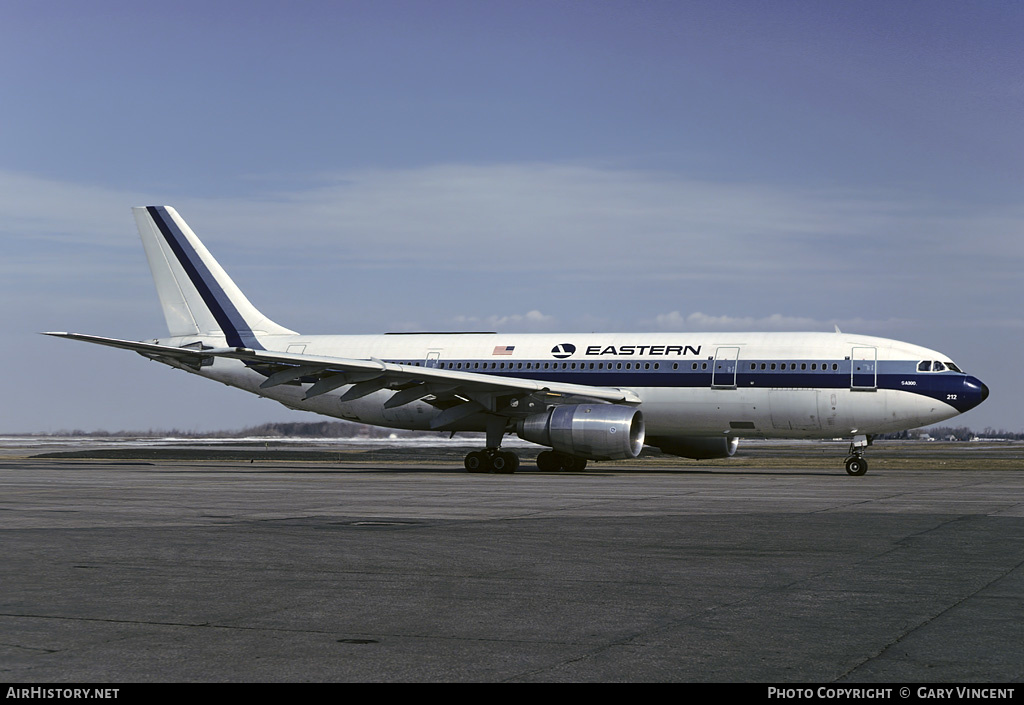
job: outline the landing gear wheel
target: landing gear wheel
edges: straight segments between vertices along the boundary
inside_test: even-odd
[[[562,469],[566,471],[583,471],[587,465],[587,459],[562,453],[561,460]]]
[[[467,471],[473,473],[485,473],[491,471],[491,461],[487,454],[483,451],[472,451],[465,456],[464,464]]]
[[[515,472],[519,464],[518,457],[513,453],[505,451],[500,451],[495,453],[491,461],[491,465],[493,472],[501,474],[511,474]]]
[[[867,462],[863,457],[853,456],[846,460],[846,472],[852,476],[862,476],[867,472],[868,466]]]
[[[536,462],[539,470],[547,472],[572,471],[581,471],[585,469],[587,464],[587,459],[555,451],[543,451],[537,455]]]
[[[543,451],[537,455],[536,462],[538,469],[545,472],[559,472],[562,468],[562,464],[558,454],[552,451]]]
[[[487,450],[472,451],[465,456],[464,465],[467,471],[473,473],[492,473],[510,474],[515,472],[519,464],[519,458],[512,452],[491,449]]]

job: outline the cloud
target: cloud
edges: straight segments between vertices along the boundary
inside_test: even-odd
[[[456,316],[453,320],[459,330],[480,329],[493,330],[499,332],[545,332],[554,331],[557,327],[557,318],[544,314],[536,310],[531,310],[524,314],[494,315],[482,317],[462,315]]]
[[[1024,257],[1020,234],[1024,209],[1014,207],[976,212],[903,195],[752,183],[703,181],[665,172],[606,168],[592,165],[525,163],[482,165],[449,164],[412,168],[350,170],[320,175],[314,184],[302,189],[216,199],[104,189],[0,171],[0,217],[3,233],[85,237],[94,242],[121,243],[132,228],[128,206],[171,201],[204,238],[254,251],[306,255],[314,251],[319,261],[415,266],[427,260],[431,267],[503,269],[513,266],[538,270],[599,273],[642,267],[654,276],[719,270],[775,272],[824,265],[857,267],[871,246],[928,259],[930,253],[954,248]]]
[[[736,317],[727,315],[711,316],[698,311],[684,316],[678,310],[655,316],[655,324],[659,330],[763,330],[782,331],[823,330],[825,323],[809,318],[786,316],[775,314],[759,318],[747,316]]]
[[[143,194],[43,178],[15,172],[0,170],[0,231],[7,237],[29,237],[64,242],[87,241],[92,244],[119,245],[123,242],[122,228],[116,227],[116,217],[120,216],[130,224],[129,206],[144,204]]]
[[[706,308],[708,301],[732,310],[750,310],[741,320],[772,327],[830,327],[828,314],[851,302],[869,312],[893,306],[919,311],[941,298],[948,313],[960,318],[986,300],[1012,301],[1024,260],[1024,210],[1017,206],[978,209],[909,195],[754,183],[704,181],[666,172],[609,168],[590,164],[444,164],[412,168],[346,170],[305,178],[303,187],[232,198],[173,197],[68,183],[0,170],[0,230],[22,279],[47,267],[95,277],[97,291],[138,273],[138,250],[128,206],[171,201],[235,276],[256,270],[277,299],[288,286],[302,292],[301,307],[318,316],[335,302],[310,294],[310,287],[357,287],[404,308],[428,286],[439,307],[451,312],[455,296],[477,295],[486,310],[497,310],[501,295],[558,320],[636,320],[628,306],[652,308],[646,297],[676,297]],[[466,313],[467,322],[490,328],[515,325],[543,331],[550,322],[523,315]],[[663,314],[648,324],[656,328],[733,325],[730,321],[676,312],[685,321]],[[450,314],[401,313],[430,327],[451,319]],[[799,314],[774,321],[764,310],[766,300]],[[620,290],[621,305],[607,300]],[[117,257],[96,249],[116,247]],[[941,297],[931,288],[942,282]],[[62,248],[45,249],[56,240]]]
[[[847,319],[832,318],[824,319],[796,316],[789,316],[777,313],[762,317],[748,316],[710,315],[699,312],[684,314],[678,311],[657,315],[653,320],[644,322],[653,330],[672,331],[830,331],[837,326],[846,333],[893,335],[918,325],[912,320],[898,318],[880,319],[851,318]]]

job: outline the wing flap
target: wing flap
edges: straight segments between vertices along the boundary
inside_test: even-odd
[[[447,395],[453,393],[460,388],[458,385],[451,385],[431,383],[417,383],[411,387],[398,391],[384,403],[384,409],[396,408],[428,396],[436,396]]]
[[[313,376],[317,376],[324,368],[318,365],[306,365],[308,366],[289,367],[272,374],[260,385],[260,389],[265,389],[295,381],[302,377]]]
[[[205,356],[226,357],[253,362],[263,362],[288,366],[319,366],[323,368],[322,374],[335,374],[341,372],[379,372],[393,384],[404,382],[437,382],[454,385],[467,389],[522,394],[550,394],[584,398],[613,403],[638,404],[642,401],[636,393],[627,389],[535,380],[529,378],[507,377],[475,372],[470,372],[388,363],[375,359],[338,358],[326,356],[236,348],[203,351]]]

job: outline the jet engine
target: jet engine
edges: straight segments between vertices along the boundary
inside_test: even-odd
[[[649,439],[648,444],[657,447],[664,453],[692,459],[713,459],[731,457],[736,451],[739,439],[734,437],[717,436],[719,437],[662,437]]]
[[[623,405],[603,404],[579,404],[553,407],[542,413],[531,415],[518,422],[517,434],[525,440],[552,447],[555,451],[592,460],[627,459],[636,457],[643,447],[645,434],[643,415],[638,408]]]

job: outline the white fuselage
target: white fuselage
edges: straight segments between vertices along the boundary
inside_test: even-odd
[[[813,438],[891,432],[942,421],[960,413],[970,391],[963,389],[967,376],[957,371],[920,372],[921,361],[949,361],[941,352],[882,338],[834,333],[646,333],[555,335],[474,333],[419,333],[360,336],[287,335],[259,337],[268,350],[343,358],[372,359],[401,364],[633,390],[641,400],[648,437],[709,436]],[[395,392],[385,389],[351,401],[340,401],[347,387],[306,400],[302,399],[310,385],[299,382],[260,389],[267,376],[236,360],[218,359],[198,373],[301,410],[386,427],[427,431],[439,409],[422,400],[389,409],[383,404]],[[161,340],[163,344],[180,345],[196,338]],[[469,423],[458,430],[484,430]],[[224,345],[223,341],[205,339],[207,345]]]

